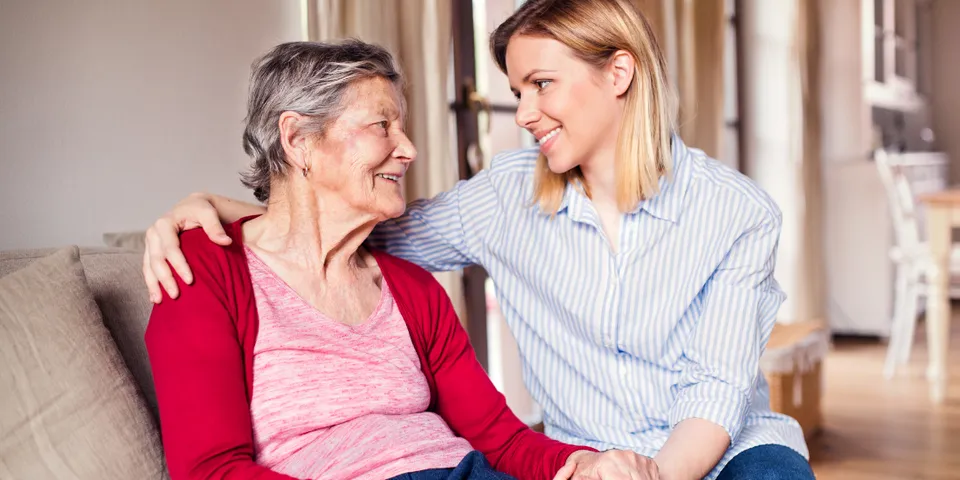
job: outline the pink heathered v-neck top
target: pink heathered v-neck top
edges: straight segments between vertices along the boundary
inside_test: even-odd
[[[438,415],[427,411],[430,399],[428,385],[405,323],[385,282],[379,304],[371,316],[361,324],[350,326],[325,316],[306,302],[247,247],[247,255],[259,318],[259,331],[254,347],[251,409],[257,463],[281,473],[300,478],[349,479],[385,479],[404,473],[436,468],[453,468],[472,449],[467,440],[456,436]]]

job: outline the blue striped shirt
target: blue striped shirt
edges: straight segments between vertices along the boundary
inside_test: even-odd
[[[437,197],[412,202],[404,216],[377,226],[370,243],[433,271],[457,270],[471,264],[482,265],[494,281],[501,310],[519,345],[524,383],[543,411],[545,431],[553,439],[600,449],[630,449],[648,457],[657,454],[676,424],[687,418],[704,418],[725,428],[733,441],[730,449],[707,478],[714,478],[733,455],[760,444],[782,444],[808,457],[807,448],[797,421],[769,410],[769,388],[757,365],[785,296],[773,276],[782,214],[770,197],[746,177],[674,139],[673,176],[661,178],[661,192],[621,217],[619,248],[614,253],[605,237],[597,211],[579,189],[568,185],[556,217],[542,212],[533,199],[533,175],[538,149],[507,152],[496,157],[490,168]]]

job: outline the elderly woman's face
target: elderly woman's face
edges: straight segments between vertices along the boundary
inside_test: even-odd
[[[395,218],[406,209],[401,187],[402,178],[410,164],[416,157],[416,150],[404,131],[401,94],[391,82],[382,78],[373,78],[360,81],[353,85],[344,97],[344,111],[329,128],[312,153],[316,180],[325,191],[339,196],[341,201],[359,212],[372,214],[381,219]]]

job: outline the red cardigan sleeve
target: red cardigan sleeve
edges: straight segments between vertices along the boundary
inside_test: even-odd
[[[578,450],[597,451],[588,447],[568,445],[551,439],[531,429],[514,415],[507,405],[504,397],[495,387],[476,359],[476,355],[446,293],[431,275],[424,300],[428,303],[433,324],[425,329],[427,350],[426,354],[436,385],[435,407],[437,412],[458,435],[468,440],[475,449],[483,453],[495,469],[521,479],[552,479],[570,454]]]
[[[207,240],[188,233],[182,237],[182,250],[194,273],[195,280],[193,286],[185,286],[181,279],[177,278],[181,295],[175,301],[164,294],[163,301],[153,309],[145,336],[156,388],[163,444],[171,479],[258,479],[269,480],[292,479],[255,464],[253,436],[244,366],[244,354],[235,320],[236,300],[228,287],[231,269],[223,252]]]

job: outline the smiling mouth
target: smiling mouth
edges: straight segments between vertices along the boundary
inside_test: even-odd
[[[561,131],[562,127],[557,127],[541,137],[536,141],[541,145],[545,143],[557,135]]]
[[[399,182],[400,176],[387,174],[378,173],[376,176],[392,182],[397,183]]]

